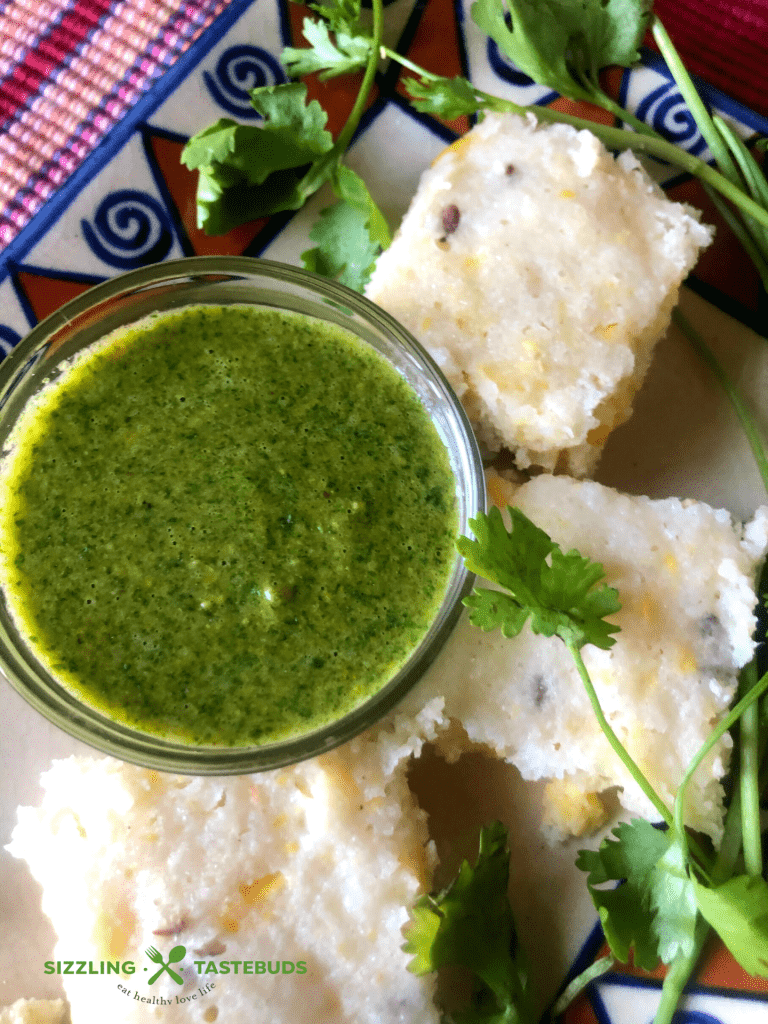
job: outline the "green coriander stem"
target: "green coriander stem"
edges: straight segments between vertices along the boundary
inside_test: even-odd
[[[373,31],[374,35],[363,78],[355,102],[344,126],[331,150],[313,164],[310,170],[302,181],[306,197],[312,195],[328,178],[343,157],[365,109],[365,105],[376,74],[378,59],[378,49],[380,45],[383,26],[383,13],[382,0],[372,0],[373,22]]]
[[[596,90],[590,100],[590,101],[601,107],[611,113],[624,122],[631,125],[635,131],[641,134],[662,138],[653,128],[638,118],[631,112],[622,106],[601,90]]]
[[[571,981],[559,997],[552,1008],[551,1014],[552,1018],[558,1018],[584,989],[595,980],[615,967],[616,961],[613,955],[609,954],[594,962]]]
[[[743,141],[727,123],[716,115],[712,118],[716,128],[727,144],[740,170],[746,189],[758,203],[768,208],[768,188],[761,170]],[[756,224],[749,217],[744,216],[745,225],[763,256],[768,255],[768,233],[764,226]]]
[[[584,685],[595,715],[602,730],[612,748],[643,792],[669,826],[673,824],[673,816],[646,778],[639,767],[613,731],[604,714],[592,682],[577,645],[571,641],[566,640],[565,643],[573,658],[578,672]]]
[[[695,929],[693,949],[689,954],[685,955],[678,953],[670,965],[663,983],[660,1003],[654,1018],[654,1024],[671,1024],[686,985],[698,962],[705,941],[709,933],[709,926],[703,918],[699,917]]]
[[[764,205],[768,204],[768,185],[759,166],[743,140],[727,122],[717,115],[714,115],[712,120],[716,128],[727,144],[738,166],[744,181],[755,199]]]
[[[759,722],[759,709],[756,702],[745,710],[739,722],[740,754],[739,781],[741,804],[742,838],[746,873],[758,877],[762,875],[763,864],[760,822],[760,796],[758,782],[759,759],[758,744]],[[747,694],[757,685],[757,667],[754,659],[741,673],[741,689]]]
[[[654,16],[652,20],[652,33],[664,59],[699,129],[723,174],[736,186],[741,185],[738,172],[726,145],[714,125],[710,116],[662,23]]]
[[[682,836],[686,837],[682,817],[682,795],[691,775],[711,747],[739,716],[748,702],[746,698],[738,704],[711,735],[690,766],[682,782],[675,805],[675,812],[680,806],[680,823],[676,823],[676,815],[673,815],[655,791],[627,750],[618,738],[605,717],[597,695],[579,649],[573,642],[564,641],[572,656],[584,685],[598,723],[612,748],[643,792],[669,826],[677,826]],[[704,866],[706,859],[699,845],[693,836],[688,836],[686,841],[699,860],[699,869],[704,876],[708,878],[708,873]],[[768,672],[761,682],[760,692],[768,688]],[[759,693],[750,692],[749,702],[756,699]]]
[[[754,457],[765,488],[768,493],[768,461],[760,434],[751,413],[741,397],[736,386],[722,367],[708,345],[679,309],[675,308],[672,314],[673,322],[677,325],[700,356],[712,371],[728,398],[743,428]]]
[[[371,49],[362,81],[354,104],[343,129],[336,141],[334,151],[340,157],[344,154],[364,112],[369,93],[374,81],[379,57],[383,28],[383,5],[382,0],[372,0],[373,29],[373,36],[371,42]]]
[[[764,747],[763,743],[763,755],[761,761],[759,776],[759,790],[762,794],[768,789],[768,757],[765,756]]]
[[[691,761],[682,780],[676,796],[674,820],[676,828],[682,833],[683,829],[683,811],[685,790],[691,778],[703,760],[715,745],[722,737],[744,714],[751,707],[757,707],[758,698],[768,689],[768,671],[760,680],[755,682],[748,691],[710,733],[705,742]]]
[[[723,837],[711,873],[712,886],[718,886],[728,880],[733,874],[742,847],[741,816],[741,799],[739,789],[735,786],[725,818]]]
[[[385,45],[381,45],[379,49],[381,56],[390,58],[409,70],[411,70],[421,78],[431,81],[438,81],[442,76],[429,72],[414,63],[404,56],[391,49]]]

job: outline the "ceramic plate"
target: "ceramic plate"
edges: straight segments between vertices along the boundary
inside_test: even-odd
[[[209,252],[258,255],[294,263],[309,245],[308,230],[331,195],[322,191],[301,212],[251,224],[219,238],[208,238],[195,227],[194,178],[180,165],[179,155],[188,137],[221,116],[254,121],[247,90],[286,80],[277,59],[284,45],[301,45],[301,9],[285,0],[235,0],[173,67],[162,76],[0,256],[0,345],[6,352],[41,318],[103,278],[156,261]],[[473,756],[449,767],[436,760],[420,763],[413,782],[431,814],[434,833],[447,860],[460,856],[478,824],[494,816],[508,822],[514,842],[512,896],[523,941],[528,946],[542,993],[551,999],[569,976],[600,954],[603,941],[581,874],[573,867],[577,842],[550,850],[538,832],[540,791],[504,764]],[[746,519],[765,496],[738,424],[705,369],[673,330],[660,347],[632,419],[610,439],[597,478],[631,493],[701,498]],[[519,102],[574,107],[523,77],[471,21],[468,0],[394,0],[386,9],[386,40],[419,64],[447,75],[466,74],[481,88]],[[682,296],[683,306],[751,398],[768,428],[768,348],[751,330],[760,322],[758,280],[722,226],[716,244],[703,257]],[[351,148],[349,163],[362,175],[393,226],[400,220],[424,167],[469,124],[462,120],[448,124],[415,113],[404,99],[397,68],[381,66],[375,94]],[[23,866],[0,849],[0,1006],[20,998],[60,995],[56,977],[42,973],[55,937],[40,909],[40,891]],[[0,783],[0,844],[8,841],[18,805],[39,801],[38,777],[54,758],[88,751],[36,715],[7,684],[0,687],[3,774]],[[717,945],[705,957],[678,1024],[708,1024],[764,1020],[768,1007],[768,984],[748,978]],[[609,76],[609,87],[641,117],[694,154],[707,158],[706,148],[665,69],[654,54],[644,52],[642,68]],[[638,977],[626,969],[604,976],[568,1013],[570,1022],[650,1023],[659,995],[661,978]],[[671,196],[699,204],[710,222],[717,221],[696,183],[656,163],[649,169]],[[768,132],[767,121],[710,89],[705,97],[745,135]],[[330,113],[329,128],[338,130],[355,96],[343,80],[323,87],[322,101]]]

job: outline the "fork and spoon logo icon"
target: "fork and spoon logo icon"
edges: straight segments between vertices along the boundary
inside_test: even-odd
[[[170,950],[167,962],[164,960],[162,954],[153,946],[148,947],[145,951],[146,955],[153,963],[161,965],[159,970],[147,981],[149,985],[153,984],[164,972],[168,973],[177,984],[182,985],[184,979],[169,965],[177,963],[183,959],[186,953],[186,949],[184,945],[177,945]]]

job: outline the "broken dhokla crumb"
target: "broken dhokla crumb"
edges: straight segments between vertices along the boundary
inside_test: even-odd
[[[755,572],[768,547],[768,510],[762,508],[746,527],[733,523],[729,514],[700,502],[627,496],[595,483],[542,475],[516,489],[493,473],[495,495],[514,504],[566,550],[575,549],[604,566],[608,584],[617,588],[622,608],[612,619],[621,629],[608,652],[588,645],[581,651],[603,708],[616,734],[669,807],[690,761],[733,700],[739,670],[754,653]],[[601,732],[569,653],[560,639],[534,635],[527,624],[515,639],[473,627],[465,615],[430,671],[409,700],[445,698],[444,718],[460,722],[470,742],[484,745],[516,766],[524,778],[557,780],[546,791],[545,825],[561,833],[578,833],[599,824],[602,810],[589,796],[618,785],[620,802],[629,810],[654,819],[657,813],[618,759]],[[686,808],[686,823],[717,838],[721,832],[724,794],[721,782],[731,753],[728,735],[716,745],[690,783]],[[444,733],[443,750],[452,758],[462,750],[461,732]]]
[[[412,726],[427,738],[442,704],[423,710],[417,723],[390,721],[375,739],[363,737],[335,752],[277,772],[221,779],[166,775],[103,758],[58,760],[43,778],[44,797],[40,808],[21,808],[10,851],[26,860],[43,889],[43,907],[58,934],[55,958],[135,962],[134,974],[62,977],[74,1024],[161,1020],[170,1024],[201,1022],[303,1024],[437,1024],[432,978],[418,978],[407,971],[401,931],[415,898],[430,886],[436,854],[406,780],[407,759],[424,742],[411,736]],[[147,948],[154,947],[165,957],[180,944],[186,953],[175,965],[183,985],[164,974],[149,987]],[[225,977],[219,966],[231,964]]]
[[[544,790],[542,827],[545,833],[580,835],[591,834],[606,823],[609,816],[609,811],[597,793],[585,792],[576,784],[566,779],[554,779],[547,783]]]
[[[680,284],[713,234],[691,207],[669,201],[628,152],[615,159],[592,133],[563,125],[537,125],[533,117],[487,114],[483,122],[449,148],[428,168],[392,245],[380,257],[365,294],[399,319],[431,353],[464,403],[479,437],[493,451],[504,445],[514,453],[518,466],[565,470],[575,476],[591,475],[610,431],[630,416],[632,400],[647,371],[654,346],[667,328]]]

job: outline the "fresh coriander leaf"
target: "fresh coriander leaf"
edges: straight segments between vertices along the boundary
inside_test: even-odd
[[[253,184],[261,184],[274,172],[307,165],[317,155],[301,144],[257,126],[237,124],[226,119],[222,119],[209,129],[205,139],[194,136],[182,153],[182,161],[191,169],[221,168],[218,175],[228,185],[240,180]]]
[[[695,895],[701,914],[718,933],[726,946],[737,961],[749,974],[766,978],[768,974],[768,883],[760,876],[738,875],[718,887],[709,888],[694,880]]]
[[[654,883],[653,874],[655,867],[668,851],[670,844],[665,833],[655,828],[648,821],[636,820],[617,826],[613,831],[614,839],[605,838],[597,851],[581,850],[575,865],[588,874],[587,884],[594,904],[599,914],[606,939],[613,954],[620,961],[626,963],[633,948],[635,964],[645,970],[653,970],[658,964],[658,938],[653,925],[654,914],[650,901]],[[623,881],[622,885],[609,889],[604,888],[605,883]]]
[[[408,970],[415,975],[421,976],[437,970],[440,965],[435,963],[433,949],[443,918],[436,897],[429,895],[420,897],[411,910],[409,923],[407,927],[407,940],[401,949],[414,956],[408,965]]]
[[[197,193],[197,225],[209,235],[223,234],[244,223],[282,211],[300,208],[306,200],[319,186],[309,188],[305,187],[306,176],[292,169],[271,175],[260,185],[251,185],[241,176],[233,176],[228,168],[216,165],[199,170]]]
[[[497,822],[481,830],[479,852],[474,868],[464,861],[453,883],[436,896],[423,896],[415,905],[403,950],[414,955],[408,969],[420,975],[447,966],[462,966],[472,971],[481,982],[472,1009],[456,1016],[454,1020],[470,1024],[483,1021],[487,1024],[519,1024],[533,1019],[529,999],[527,963],[516,945],[516,933],[507,894],[509,871],[509,854],[506,829]]]
[[[362,291],[369,278],[380,250],[378,245],[371,240],[365,215],[343,200],[323,210],[310,232],[310,238],[317,243],[316,247],[302,252],[301,257],[306,269],[337,280],[355,290]]]
[[[332,184],[337,197],[356,209],[365,217],[370,238],[383,249],[387,248],[391,243],[391,236],[387,222],[382,212],[373,199],[364,181],[359,175],[344,164],[339,164],[332,177]]]
[[[471,609],[470,621],[487,633],[499,628],[503,636],[510,639],[518,635],[529,616],[528,608],[520,605],[514,596],[503,592],[484,588],[477,588],[465,599],[464,604]]]
[[[335,279],[356,290],[362,291],[367,283],[381,249],[390,244],[391,238],[385,218],[371,196],[363,180],[353,171],[344,165],[339,165],[331,176],[332,185],[341,202],[323,210],[310,233],[310,238],[317,243],[316,247],[302,253],[302,259],[307,269]]]
[[[651,0],[505,0],[476,0],[472,7],[472,18],[520,69],[536,81],[574,99],[587,98],[590,91],[597,86],[597,72],[606,65],[617,64],[627,67],[639,60],[638,48],[650,18]]]
[[[281,211],[298,209],[332,172],[335,161],[326,159],[334,147],[332,136],[324,129],[328,116],[316,100],[306,104],[307,90],[302,83],[285,84],[251,91],[252,105],[264,118],[262,125],[241,125],[229,119],[221,119],[189,140],[180,158],[188,168],[199,170],[197,198],[198,226],[210,234],[221,234],[245,222]]]
[[[242,179],[230,181],[217,167],[211,174],[208,168],[204,168],[199,172],[197,201],[198,207],[198,226],[208,234],[222,234],[251,220],[288,210],[298,210],[317,188],[306,189],[303,175],[290,170],[270,175],[262,185],[250,185]]]
[[[463,116],[473,115],[482,109],[484,105],[476,96],[475,89],[467,79],[458,76],[454,78],[441,77],[433,79],[408,77],[404,82],[405,87],[412,98],[412,104],[416,110],[451,120]]]
[[[279,58],[290,76],[299,77],[319,72],[321,81],[340,75],[356,71],[366,66],[371,50],[372,42],[369,36],[349,34],[340,27],[335,32],[335,42],[331,40],[328,27],[325,22],[305,18],[303,24],[303,35],[310,45],[308,48],[286,47]]]
[[[357,35],[361,33],[361,0],[332,0],[327,4],[320,3],[308,4],[310,8],[321,16],[333,32],[345,32],[350,35]]]
[[[488,999],[482,994],[473,994],[470,1008],[459,1012],[453,1012],[442,1018],[444,1024],[522,1024],[522,1019],[513,1006],[507,1006],[498,1011],[491,995]]]
[[[676,956],[689,957],[693,952],[695,945],[695,932],[698,910],[694,884],[688,872],[688,856],[684,838],[674,836],[670,838],[669,847],[653,869],[651,876],[650,902],[654,913],[653,930],[658,940],[658,953],[663,963],[670,964]]]
[[[224,165],[215,165],[210,168],[200,168],[197,191],[197,225],[211,235],[222,234],[248,221],[285,210],[298,209],[317,187],[308,182],[309,171],[303,177],[301,171],[290,169],[269,176],[262,185],[252,185]],[[315,165],[310,165],[311,172]]]
[[[223,118],[218,120],[189,139],[181,154],[181,162],[191,170],[214,165],[219,163],[224,164],[235,150],[237,129],[242,126],[231,119]]]
[[[328,116],[316,100],[306,104],[307,87],[299,83],[287,84],[251,90],[251,103],[264,118],[263,125],[242,125],[230,119],[221,119],[191,138],[182,152],[181,160],[190,170],[225,165],[243,179],[255,184],[261,183],[274,171],[307,164],[333,147],[332,136],[324,129]]]
[[[586,68],[595,79],[599,70],[610,65],[629,67],[640,60],[639,48],[649,23],[654,0],[583,0],[575,2],[565,0],[564,7],[576,10],[573,39],[578,39],[578,29],[580,22],[586,42]],[[574,49],[580,44],[574,41]]]
[[[469,621],[485,630],[500,628],[507,637],[516,635],[530,616],[532,631],[547,636],[557,635],[578,648],[589,643],[608,650],[616,640],[610,636],[620,628],[603,620],[605,616],[617,612],[620,607],[615,589],[599,583],[605,576],[602,566],[573,551],[566,553],[518,509],[509,508],[513,528],[508,533],[499,509],[492,507],[488,515],[481,513],[470,524],[476,536],[475,540],[465,537],[458,538],[457,547],[470,570],[504,588],[510,594],[502,600],[497,593],[477,589],[463,602],[471,609]]]
[[[267,86],[250,90],[251,105],[264,117],[263,129],[318,156],[330,150],[333,144],[332,136],[325,129],[328,115],[316,99],[307,103],[307,87],[302,83],[287,83],[276,86]]]

